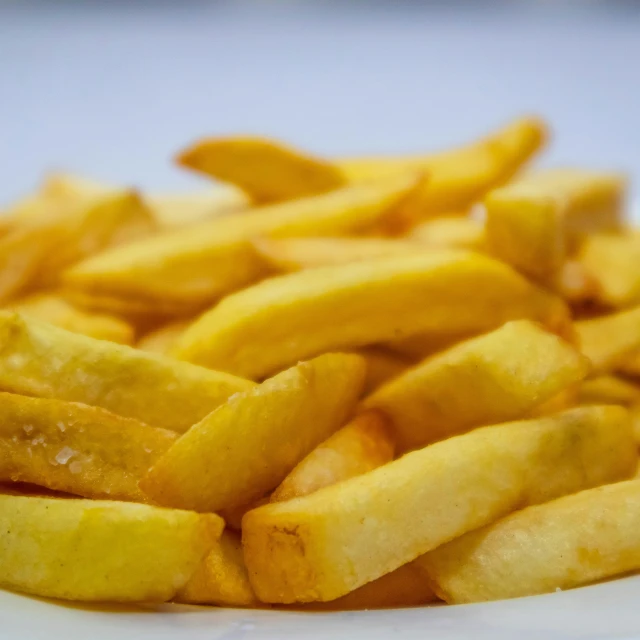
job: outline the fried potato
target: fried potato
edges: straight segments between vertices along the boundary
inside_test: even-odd
[[[392,256],[400,256],[413,253],[424,254],[425,248],[405,240],[385,238],[283,238],[281,239],[259,239],[254,241],[254,246],[258,252],[273,269],[280,272],[292,272],[310,268],[345,264]]]
[[[383,347],[374,346],[360,349],[357,353],[365,359],[367,368],[364,390],[364,394],[368,394],[383,384],[393,379],[403,372],[412,365],[414,361],[410,358]]]
[[[425,221],[415,226],[408,234],[408,238],[430,247],[445,248],[458,248],[482,251],[485,247],[485,231],[484,224],[472,218],[464,216],[448,216]]]
[[[85,312],[75,307],[58,295],[50,293],[36,293],[17,300],[8,305],[7,308],[28,317],[55,325],[66,330],[99,339],[108,340],[124,344],[132,344],[134,337],[134,329],[130,324],[119,318],[109,315]]]
[[[180,153],[177,158],[178,164],[222,181],[234,184],[250,195],[255,202],[263,203],[293,199],[330,191],[345,185],[347,181],[341,171],[331,163],[299,152],[278,142],[263,138],[246,136],[225,138],[205,138]]]
[[[302,362],[244,393],[237,394],[188,431],[156,462],[140,484],[143,491],[160,504],[203,511],[214,511],[243,504],[260,497],[280,483],[294,466],[318,445],[341,426],[354,406],[364,382],[365,366],[361,358],[352,354],[326,354],[307,362]]]
[[[549,325],[567,324],[566,308],[560,300],[533,286],[505,265],[479,254],[441,251],[419,256],[405,256],[309,270],[271,279],[227,297],[188,328],[180,338],[172,353],[179,358],[253,378],[259,378],[305,358],[328,350],[351,349],[420,333],[478,332],[491,329],[513,318],[532,318]]]
[[[367,472],[391,461],[394,455],[394,443],[389,423],[380,412],[367,411],[360,414],[314,449],[303,459],[296,466],[286,477],[271,496],[270,502],[279,502],[306,495],[323,488]]]
[[[47,175],[44,180],[41,186],[40,193],[44,196],[51,199],[68,201],[99,196],[103,196],[118,190],[115,186],[83,176],[67,173],[55,172]]]
[[[148,426],[136,420],[121,417],[99,408],[56,400],[35,398],[0,392],[0,481],[26,482],[52,489],[86,497],[119,500],[146,501],[146,496],[138,489],[138,482],[160,455],[164,454],[178,436],[173,432]]]
[[[583,379],[589,371],[588,360],[567,343],[526,320],[510,322],[490,333],[457,345],[424,361],[378,389],[363,402],[365,408],[380,410],[391,419],[401,450],[417,448],[478,426],[502,422],[524,416],[529,409],[548,400],[565,388]]]
[[[188,580],[221,533],[224,523],[217,515],[156,508],[146,505],[120,502],[28,497],[0,495],[0,586],[40,596],[83,601],[130,602],[162,602],[170,599]]]
[[[627,406],[640,403],[640,387],[625,379],[612,375],[604,375],[588,380],[584,381],[580,387],[578,399],[581,404],[619,404]]]
[[[550,417],[482,428],[415,451],[368,473],[297,499],[260,507],[248,512],[243,519],[243,547],[250,580],[257,596],[263,602],[284,603],[333,600],[377,578],[452,539],[491,522],[516,509],[599,484],[630,477],[635,471],[637,460],[628,413],[619,407],[582,407]]]
[[[507,181],[542,147],[547,137],[546,125],[536,118],[524,118],[511,123],[487,137],[458,149],[428,156],[344,159],[338,162],[338,166],[350,180],[369,179],[404,170],[422,169],[430,176],[424,186],[422,196],[423,213],[432,215],[465,209],[482,198],[487,191]]]
[[[180,335],[181,335],[189,324],[184,321],[177,321],[166,324],[158,329],[148,333],[141,338],[136,345],[136,348],[146,351],[164,354],[168,354]]]
[[[591,360],[595,371],[602,373],[614,370],[631,356],[640,350],[640,306],[612,314],[576,322],[575,327],[583,353]]]
[[[485,200],[487,242],[491,252],[526,275],[546,282],[559,271],[567,255],[573,239],[578,232],[616,229],[621,225],[621,210],[625,188],[624,178],[617,174],[608,174],[565,169],[555,169],[529,174],[499,189],[492,191]]]
[[[620,373],[631,376],[638,377],[640,376],[640,351],[634,351],[634,352],[624,359],[624,361],[616,368]]]
[[[254,386],[252,382],[226,374],[183,363],[160,355],[144,352],[124,345],[98,340],[4,311],[0,313],[0,389],[20,394],[57,399],[102,407],[117,414],[176,431],[185,431],[236,392],[248,390]]]
[[[239,216],[222,216],[213,220],[163,234],[120,248],[104,252],[78,265],[64,274],[63,280],[67,288],[116,297],[142,299],[149,305],[156,302],[161,309],[172,303],[181,310],[183,316],[223,295],[254,282],[267,272],[267,265],[258,255],[249,240],[257,236],[274,237],[332,235],[347,235],[371,228],[386,218],[393,217],[409,194],[419,183],[419,176],[409,174],[374,183],[364,183],[326,194],[261,208]]]
[[[214,545],[212,550],[208,553],[186,585],[177,594],[173,600],[180,603],[243,607],[258,606],[259,602],[254,593],[249,581],[243,555],[240,537],[231,531],[225,530],[218,541]]]
[[[558,272],[554,274],[549,283],[552,290],[570,303],[574,305],[599,299],[599,285],[597,280],[584,264],[576,260],[566,260],[560,268]]]
[[[633,480],[590,489],[540,505],[532,506],[444,545],[424,556],[420,561],[436,584],[438,593],[449,603],[470,603],[540,594],[572,588],[619,574],[640,569],[640,544],[637,537],[640,524],[640,480]]]

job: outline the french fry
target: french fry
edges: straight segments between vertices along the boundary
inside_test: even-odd
[[[214,511],[243,504],[260,497],[280,483],[291,469],[321,442],[342,425],[353,407],[364,383],[365,365],[360,357],[350,354],[326,354],[307,362],[302,362],[270,379],[248,392],[237,394],[186,433],[156,462],[140,484],[143,491],[158,503],[201,511]]]
[[[415,226],[408,234],[409,239],[430,247],[443,248],[455,248],[475,250],[481,251],[485,249],[485,226],[479,221],[467,216],[446,216],[425,221]]]
[[[450,603],[469,603],[539,594],[568,589],[623,573],[640,569],[640,546],[637,533],[640,526],[640,480],[633,480],[590,489],[543,504],[526,508],[483,528],[465,535],[429,553],[419,561],[436,585],[438,594]]]
[[[0,584],[4,587],[34,595],[81,601],[134,602],[162,602],[170,599],[185,584],[221,533],[224,523],[217,515],[165,509],[139,504],[107,501],[73,500],[0,495]]]
[[[597,280],[582,262],[570,259],[565,261],[558,271],[554,274],[549,283],[551,288],[559,295],[568,302],[574,305],[599,299],[599,285]]]
[[[170,303],[182,310],[182,315],[187,315],[219,297],[253,282],[266,274],[267,268],[249,241],[256,236],[277,237],[331,235],[348,235],[366,230],[395,215],[408,195],[419,183],[419,176],[411,174],[394,177],[384,181],[355,185],[330,193],[266,207],[239,216],[222,216],[213,220],[162,234],[127,246],[104,252],[68,270],[62,278],[67,288],[128,299],[144,299],[149,306],[155,301],[163,309]]]
[[[306,155],[277,142],[257,137],[235,137],[231,138],[205,138],[180,153],[176,159],[180,165],[225,182],[234,184],[250,195],[255,202],[262,203],[294,199],[334,190],[345,185],[347,181],[341,171],[330,162]]]
[[[640,387],[625,379],[612,375],[604,375],[584,381],[580,387],[578,401],[582,404],[619,404],[625,406],[633,405],[640,402]]]
[[[394,443],[389,423],[380,412],[366,410],[314,449],[289,473],[270,497],[270,502],[279,502],[306,495],[323,488],[367,472],[391,461],[394,454]]]
[[[174,599],[177,602],[184,603],[242,607],[259,606],[259,602],[254,593],[249,581],[243,555],[240,537],[231,531],[225,530],[184,587],[178,592]]]
[[[364,401],[363,407],[381,411],[391,419],[401,450],[417,448],[478,426],[502,422],[524,416],[531,408],[548,400],[567,387],[583,379],[589,371],[588,360],[562,339],[546,332],[528,320],[510,322],[490,333],[457,345],[422,362],[381,387]]]
[[[232,394],[252,388],[254,383],[227,374],[206,369],[147,352],[74,333],[3,310],[0,314],[0,389],[20,394],[78,402],[104,408],[117,414],[176,431],[184,431],[226,400]]]
[[[640,376],[640,349],[639,351],[635,351],[627,357],[626,356],[624,360],[617,368],[620,373],[627,375],[636,377]]]
[[[625,187],[624,178],[616,174],[605,174],[564,169],[556,169],[529,174],[499,189],[492,191],[485,200],[487,242],[491,252],[526,275],[546,282],[561,269],[575,235],[579,232],[616,229],[621,226],[621,210]]]
[[[0,481],[25,482],[89,498],[138,501],[147,501],[137,484],[159,456],[165,453],[178,436],[173,432],[148,426],[133,419],[121,417],[99,408],[56,400],[33,398],[7,393],[0,393]]]
[[[596,372],[603,373],[609,372],[624,364],[624,362],[640,350],[640,306],[630,309],[591,319],[576,321],[575,327],[583,353],[590,359]]]
[[[333,600],[449,541],[524,506],[543,502],[558,496],[632,476],[638,462],[628,414],[619,407],[583,407],[545,418],[482,428],[411,453],[370,472],[297,499],[264,506],[248,512],[243,519],[243,547],[251,585],[262,602],[283,603]]]
[[[338,162],[338,166],[350,180],[370,179],[405,170],[418,169],[424,170],[430,176],[422,191],[423,214],[430,215],[464,210],[481,199],[486,192],[511,178],[543,145],[547,137],[546,125],[536,118],[524,118],[511,123],[487,137],[458,149],[428,156],[344,159]]]
[[[413,360],[389,349],[382,347],[374,346],[360,349],[357,353],[365,359],[367,368],[367,372],[364,389],[365,394],[369,394],[383,384],[393,379],[410,367],[414,362]]]
[[[177,321],[166,324],[155,330],[148,333],[141,338],[136,345],[137,348],[146,351],[164,354],[168,354],[180,335],[181,335],[188,325],[188,323],[183,321]]]
[[[98,197],[117,191],[117,187],[83,176],[67,173],[55,172],[47,175],[44,180],[41,186],[40,192],[44,197],[60,201],[69,201],[87,198]]]
[[[424,255],[398,257],[309,270],[269,280],[229,296],[190,326],[180,338],[172,353],[179,358],[253,378],[259,378],[307,357],[330,350],[351,349],[420,333],[476,333],[493,328],[511,319],[531,318],[552,326],[567,324],[566,308],[560,300],[530,284],[508,267],[490,258],[477,254],[441,251]]]
[[[50,293],[36,293],[17,300],[6,306],[8,309],[43,322],[48,322],[66,330],[99,339],[108,340],[124,344],[132,344],[134,337],[134,329],[130,324],[119,318],[103,314],[89,313],[81,310],[70,304],[61,297]]]

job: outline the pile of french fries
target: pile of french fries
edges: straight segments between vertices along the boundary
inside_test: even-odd
[[[526,167],[548,139],[545,123],[523,118],[465,147],[426,156],[319,159],[270,140],[250,138],[203,139],[179,154],[177,163],[225,184],[199,192],[173,195],[149,194],[62,174],[48,176],[36,193],[8,207],[0,224],[0,586],[27,594],[86,602],[171,602],[241,607],[292,606],[317,611],[486,601],[563,590],[640,569],[640,480],[636,476],[640,438],[640,234],[625,217],[625,178],[617,173]]]

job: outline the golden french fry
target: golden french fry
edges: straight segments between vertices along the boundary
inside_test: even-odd
[[[367,366],[367,373],[363,392],[367,395],[383,384],[393,379],[403,372],[415,362],[408,357],[402,355],[386,348],[374,346],[360,349],[357,353],[364,358]]]
[[[546,593],[572,588],[619,574],[640,569],[640,544],[637,537],[640,524],[640,480],[633,480],[590,489],[543,504],[526,508],[483,528],[465,535],[427,554],[419,561],[436,585],[438,594],[450,603],[471,603]]]
[[[482,428],[421,449],[365,474],[290,501],[266,505],[248,512],[243,519],[243,547],[250,580],[257,596],[263,602],[284,603],[333,600],[377,578],[452,539],[495,520],[519,508],[579,490],[631,476],[636,470],[637,458],[628,413],[618,407],[581,407],[550,417]]]
[[[409,232],[408,239],[419,242],[429,247],[446,248],[457,248],[481,251],[485,249],[485,227],[481,222],[467,216],[448,216],[425,221],[417,225]]]
[[[374,411],[367,411],[360,414],[314,449],[289,473],[270,497],[270,502],[279,502],[306,495],[325,487],[369,471],[391,461],[394,454],[394,443],[389,424],[381,413]]]
[[[240,537],[231,531],[225,530],[218,541],[214,545],[212,550],[208,553],[186,585],[178,592],[174,599],[177,602],[195,604],[209,604],[221,606],[235,606],[239,607],[258,606],[259,602],[254,593],[249,581],[243,555]]]
[[[140,484],[143,491],[160,504],[205,511],[214,511],[247,503],[260,497],[280,483],[291,469],[321,442],[343,424],[354,405],[364,383],[365,365],[361,358],[352,354],[327,354],[306,362],[302,362],[244,393],[237,394],[186,433],[156,462]]]
[[[117,414],[176,431],[185,431],[236,392],[247,390],[255,386],[249,381],[115,343],[95,339],[74,333],[3,310],[0,314],[0,389],[20,394],[57,399],[102,407]]]
[[[577,232],[615,229],[620,226],[625,185],[624,178],[617,174],[606,174],[565,169],[556,169],[529,174],[499,189],[492,191],[485,200],[487,242],[491,252],[526,275],[546,281],[553,277],[562,267],[572,241]]]
[[[309,270],[269,280],[229,296],[191,325],[180,338],[172,353],[182,359],[251,377],[259,378],[307,357],[330,350],[351,349],[420,333],[458,333],[488,330],[513,318],[531,318],[552,326],[567,323],[566,307],[559,299],[533,286],[504,264],[479,254],[441,251],[420,255],[398,257]]]
[[[103,314],[90,313],[81,310],[70,304],[58,295],[47,293],[39,293],[30,295],[19,299],[6,306],[8,309],[34,319],[52,324],[72,332],[79,333],[95,338],[126,344],[132,344],[134,337],[134,329],[130,324],[119,318]]]
[[[198,514],[186,511],[163,509],[147,505],[121,502],[29,497],[0,495],[0,586],[40,596],[83,601],[122,602],[162,602],[170,599],[188,580],[221,533],[224,522],[215,514]]]
[[[600,373],[608,372],[614,370],[637,352],[640,351],[640,305],[634,308],[607,315],[585,320],[576,321],[575,327],[583,353],[591,360],[594,370]]]
[[[159,456],[165,453],[178,436],[173,432],[148,426],[133,419],[121,417],[99,408],[56,400],[35,398],[0,392],[0,481],[26,482],[52,489],[86,497],[119,500],[145,501],[146,497],[138,488],[139,481]]]
[[[345,159],[338,162],[338,166],[350,180],[369,179],[404,170],[417,169],[425,170],[429,177],[422,190],[422,201],[423,213],[432,215],[465,209],[482,198],[487,191],[507,181],[542,147],[547,137],[546,124],[535,118],[524,118],[515,121],[490,135],[465,147],[429,156]]]
[[[304,269],[343,264],[393,256],[400,256],[413,253],[424,254],[426,249],[415,243],[400,239],[380,238],[296,238],[266,239],[254,240],[254,247],[271,267],[280,272],[292,272]]]
[[[189,324],[184,321],[176,321],[165,325],[155,330],[148,333],[141,338],[136,345],[137,348],[146,351],[164,354],[168,354],[180,335],[181,335]]]
[[[401,450],[417,448],[478,426],[502,422],[524,416],[533,407],[546,401],[567,387],[583,379],[589,371],[589,363],[585,357],[563,340],[527,320],[511,322],[488,334],[466,341],[430,358],[410,369],[377,390],[363,402],[363,407],[380,410],[390,418]]]
[[[255,202],[273,202],[298,198],[333,190],[345,185],[347,181],[341,171],[330,162],[301,153],[280,143],[262,138],[245,136],[228,138],[205,138],[180,153],[176,160],[180,165],[225,182],[234,184],[250,195]]]
[[[371,228],[384,219],[393,216],[409,193],[419,184],[419,175],[400,175],[380,182],[355,185],[330,193],[266,207],[239,216],[222,216],[211,221],[164,233],[128,246],[104,252],[76,266],[65,273],[62,279],[68,288],[126,299],[143,299],[150,305],[156,301],[161,309],[170,304],[182,309],[182,316],[260,278],[267,270],[264,260],[259,257],[249,240],[257,236],[274,237],[332,235],[347,235]]]
[[[558,272],[554,274],[549,283],[552,289],[571,304],[577,304],[597,300],[599,296],[599,285],[596,279],[583,263],[576,260],[566,260],[560,268]]]
[[[583,382],[579,390],[578,401],[582,404],[619,404],[627,406],[640,403],[640,387],[629,381],[614,375],[603,375]]]

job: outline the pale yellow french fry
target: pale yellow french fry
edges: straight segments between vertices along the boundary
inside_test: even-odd
[[[95,338],[126,344],[131,344],[134,339],[134,328],[128,323],[117,317],[103,314],[91,313],[78,309],[64,300],[61,296],[49,293],[37,293],[19,299],[7,305],[8,309],[38,320],[52,324],[72,332],[79,333]]]
[[[411,191],[418,185],[420,178],[413,173],[378,182],[355,185],[327,194],[261,208],[238,216],[222,216],[213,220],[170,232],[95,256],[67,271],[62,278],[66,286],[76,290],[127,299],[143,299],[149,305],[156,301],[160,309],[170,304],[182,309],[182,316],[222,296],[253,282],[267,273],[267,265],[257,254],[250,241],[255,236],[277,237],[331,235],[348,235],[366,230],[393,216]]]
[[[160,455],[164,454],[178,437],[174,432],[152,427],[132,419],[121,417],[99,408],[57,400],[35,398],[0,392],[0,481],[26,482],[55,490],[91,498],[138,501],[147,501],[138,487],[138,482]]]
[[[601,373],[612,371],[624,364],[626,360],[640,350],[640,305],[633,308],[608,315],[575,322],[575,326],[582,352],[591,360],[594,370]]]
[[[39,596],[79,601],[116,602],[161,602],[169,600],[188,580],[221,533],[224,523],[217,515],[162,509],[147,505],[121,502],[29,497],[0,495],[0,586]]]
[[[188,431],[156,462],[140,484],[143,491],[159,504],[204,511],[214,511],[248,503],[260,497],[278,485],[298,462],[342,425],[353,408],[364,382],[365,366],[361,358],[352,354],[327,354],[306,362],[302,362],[270,379],[248,392],[237,394]]]
[[[565,261],[557,272],[551,278],[549,284],[552,289],[559,295],[568,302],[575,305],[581,303],[596,300],[600,297],[599,283],[592,273],[583,263],[577,260],[570,259]]]
[[[205,138],[180,153],[176,159],[180,165],[225,182],[231,183],[241,188],[256,202],[263,203],[293,199],[329,191],[344,186],[347,181],[341,171],[330,162],[315,158],[275,141],[257,137],[246,136],[225,138]]]
[[[416,365],[378,389],[362,403],[364,408],[380,410],[391,419],[401,450],[414,449],[479,426],[498,423],[524,416],[533,407],[548,400],[567,387],[583,379],[589,371],[589,361],[568,343],[527,320],[511,322],[488,334],[461,343]]]
[[[603,375],[583,382],[579,389],[578,400],[581,404],[618,404],[626,406],[632,405],[640,403],[640,387],[632,382],[614,375]]]
[[[586,490],[540,505],[528,507],[484,528],[467,534],[429,553],[419,561],[436,585],[438,594],[450,603],[457,604],[512,598],[564,590],[640,569],[640,544],[637,537],[640,524],[640,479]]]
[[[176,321],[165,325],[153,331],[148,333],[141,338],[136,345],[137,348],[146,351],[164,354],[168,354],[180,335],[181,335],[188,325],[187,321]]]
[[[179,358],[252,378],[260,378],[309,356],[331,350],[348,350],[420,333],[433,334],[487,331],[511,319],[532,318],[551,326],[566,325],[567,313],[563,302],[529,283],[506,265],[480,254],[441,251],[309,270],[269,280],[229,296],[191,325],[180,338],[172,353]]]
[[[279,502],[306,495],[325,487],[369,471],[391,461],[394,455],[394,441],[389,423],[381,413],[374,411],[367,411],[360,414],[314,449],[303,459],[296,466],[285,478],[270,497],[270,502]]]
[[[283,603],[333,600],[393,570],[442,544],[527,505],[543,502],[558,496],[632,476],[636,469],[637,455],[627,412],[618,407],[583,407],[549,417],[482,428],[411,453],[370,472],[297,499],[263,506],[248,512],[243,519],[243,547],[251,585],[262,602]]]
[[[425,221],[415,226],[409,233],[407,237],[412,240],[422,243],[428,247],[447,248],[461,248],[481,251],[485,249],[485,229],[483,223],[468,216],[448,216]]]
[[[617,174],[608,174],[566,169],[555,169],[529,174],[499,189],[490,192],[485,200],[487,244],[491,252],[526,275],[545,281],[553,277],[561,268],[577,233],[587,231],[599,231],[620,228],[625,188],[625,179]]]
[[[117,414],[143,421],[150,425],[183,432],[226,400],[232,394],[252,388],[254,383],[227,374],[195,366],[156,354],[70,332],[51,325],[22,317],[18,314],[4,311],[0,313],[0,389],[26,395],[64,400],[102,407]]]
[[[388,348],[374,346],[360,349],[357,353],[365,359],[367,367],[367,372],[364,389],[364,394],[369,394],[380,386],[396,377],[416,362]]]
[[[507,181],[542,147],[547,137],[546,125],[536,118],[524,118],[511,123],[487,137],[461,148],[427,156],[364,158],[344,159],[338,162],[338,166],[350,180],[369,179],[408,169],[422,169],[430,176],[422,191],[422,204],[423,214],[432,215],[465,209],[482,198],[487,191]]]

